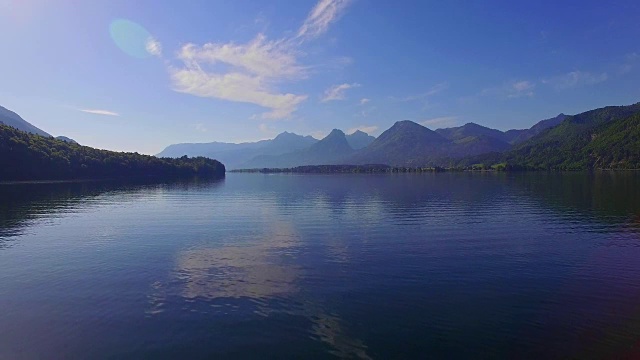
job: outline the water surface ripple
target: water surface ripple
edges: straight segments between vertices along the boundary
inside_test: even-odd
[[[640,173],[565,173],[497,174],[443,173],[414,175],[287,175],[229,174],[225,180],[158,184],[129,184],[106,182],[42,184],[0,184],[0,358],[351,358],[374,359],[401,358],[632,358],[640,353]]]

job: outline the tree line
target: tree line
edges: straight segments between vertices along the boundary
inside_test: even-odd
[[[134,153],[103,150],[25,132],[0,124],[0,181],[43,180],[92,179],[146,177],[223,177],[225,173],[225,166],[218,161],[202,157],[162,158]]]

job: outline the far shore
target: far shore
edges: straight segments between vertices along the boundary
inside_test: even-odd
[[[256,173],[271,174],[284,173],[307,174],[382,174],[409,173],[427,173],[450,172],[476,172],[480,173],[487,172],[541,172],[545,171],[558,172],[582,172],[605,171],[638,171],[639,169],[539,169],[504,166],[494,166],[490,167],[484,166],[477,166],[464,168],[422,167],[395,167],[384,165],[309,165],[290,168],[270,168],[238,169],[230,170],[231,173]]]

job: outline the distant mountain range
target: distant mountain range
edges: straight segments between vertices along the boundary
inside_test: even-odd
[[[527,169],[556,169],[565,170],[603,168],[610,169],[640,169],[640,103],[627,106],[610,106],[570,116],[563,114],[538,122],[529,129],[502,131],[471,123],[457,127],[433,130],[408,120],[398,121],[377,138],[360,131],[347,135],[336,128],[322,140],[287,132],[281,133],[273,139],[239,144],[217,142],[196,144],[178,144],[169,146],[157,156],[161,157],[178,158],[185,156],[196,157],[200,156],[220,160],[229,169],[288,168],[315,165],[380,165],[398,167],[433,167]],[[74,140],[60,136],[57,143],[43,141],[54,141],[49,134],[28,123],[14,112],[0,106],[0,126],[6,125],[25,133],[31,133],[29,141],[35,144],[68,144],[69,154],[80,148],[92,151],[89,147],[79,147]],[[56,158],[53,152],[47,157],[38,153],[38,167],[27,162],[24,166],[32,168],[49,166],[47,159],[65,165],[71,158]],[[17,139],[25,137],[5,129],[7,136]],[[6,142],[7,155],[11,153],[11,142]]]
[[[340,130],[334,129],[329,135],[305,149],[280,155],[264,155],[258,156],[240,165],[243,168],[282,168],[306,165],[322,165],[342,163],[346,159],[355,151],[348,141],[348,137]]]
[[[248,161],[259,156],[276,156],[308,148],[319,141],[311,136],[301,136],[293,133],[283,132],[271,140],[264,140],[256,142],[238,143],[240,144],[219,142],[205,143],[187,143],[171,145],[156,156],[161,157],[180,157],[185,155],[190,156],[203,156],[217,159],[222,162],[229,168],[237,168]]]
[[[396,122],[392,127],[385,131],[374,141],[370,145],[354,154],[344,161],[344,163],[361,164],[411,165],[418,166],[431,158],[437,158],[446,156],[452,149],[452,141],[429,129],[412,121],[405,120]]]
[[[319,161],[323,163],[327,161],[337,161],[336,151],[330,150],[331,146],[324,147],[327,142],[332,142],[331,137],[325,142],[314,147],[320,141],[310,136],[303,136],[288,132],[283,132],[271,140],[264,140],[256,142],[234,143],[213,142],[209,143],[186,143],[170,145],[156,156],[161,157],[202,156],[218,159],[231,169],[244,168],[254,166],[264,167],[269,166],[290,166],[290,164],[306,164],[310,161],[314,162]],[[348,146],[341,148],[345,153],[341,153],[341,158],[356,149],[361,149],[369,145],[376,138],[358,130],[352,134],[344,136]],[[277,160],[278,156],[282,156],[281,160]],[[293,154],[299,151],[299,154]]]
[[[347,136],[342,131],[335,129],[326,137],[321,140],[286,132],[282,133],[272,140],[238,144],[222,143],[180,144],[170,146],[157,155],[161,157],[204,156],[221,160],[229,169],[250,168],[280,168],[310,165],[349,164],[383,164],[397,166],[444,165],[461,158],[487,153],[507,151],[517,144],[530,139],[546,129],[556,126],[567,117],[563,113],[553,118],[540,121],[528,129],[503,131],[492,129],[473,123],[468,123],[460,127],[432,130],[409,120],[396,122],[393,126],[381,134],[377,139],[359,130]]]

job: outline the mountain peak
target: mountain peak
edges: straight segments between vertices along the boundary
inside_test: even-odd
[[[295,136],[300,136],[296,134],[291,132],[285,131],[277,135],[274,139],[274,140],[280,138],[287,138]]]
[[[424,126],[413,121],[409,120],[402,120],[395,122],[393,126],[387,130],[395,129],[393,130],[408,129],[426,129],[431,131],[431,130]]]
[[[352,149],[348,143],[346,136],[343,131],[337,129],[333,129],[327,136],[315,144],[309,149],[323,149],[323,151],[329,150],[333,152],[340,151],[352,151]]]
[[[401,120],[403,121],[398,121],[390,128],[385,131],[377,138],[375,142],[380,143],[385,142],[391,139],[398,139],[402,138],[409,141],[426,142],[435,142],[439,143],[443,142],[447,142],[447,140],[439,134],[432,130],[424,126],[409,120]]]
[[[401,121],[396,121],[394,124],[394,126],[399,125],[397,126],[410,125],[414,125],[423,126],[413,121],[409,120],[399,120]]]
[[[321,140],[322,141],[329,139],[337,139],[344,138],[346,142],[346,137],[345,133],[341,130],[337,129],[333,129],[326,137]]]
[[[374,141],[376,138],[360,130],[357,130],[351,134],[346,136],[347,141],[352,148],[356,150],[364,148]]]
[[[333,129],[329,135],[345,135],[345,134],[342,130],[338,129]]]

